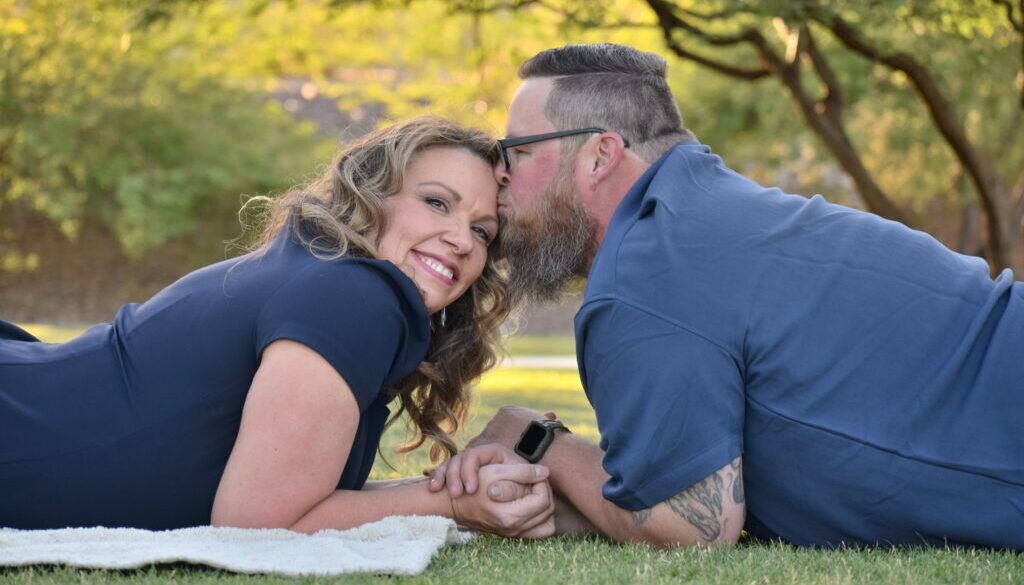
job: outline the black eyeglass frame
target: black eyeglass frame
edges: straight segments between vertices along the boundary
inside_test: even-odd
[[[508,148],[574,135],[589,133],[603,133],[608,131],[604,129],[593,127],[579,129],[567,130],[517,137],[500,139],[497,141],[499,145],[506,172],[511,172],[511,166],[509,157],[507,153]],[[623,137],[624,146],[628,148],[630,143]]]

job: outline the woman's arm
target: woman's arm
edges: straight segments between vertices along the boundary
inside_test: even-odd
[[[211,518],[212,524],[245,527],[279,527],[308,532],[326,528],[348,528],[391,515],[438,515],[453,517],[474,528],[529,537],[544,536],[553,531],[553,505],[543,466],[496,466],[486,475],[481,473],[481,484],[510,479],[530,486],[527,493],[513,502],[489,502],[485,495],[452,501],[446,493],[431,493],[425,481],[374,491],[335,490],[344,468],[359,421],[359,407],[347,383],[323,357],[303,344],[281,339],[266,347],[244,406],[239,433],[215,496]]]
[[[453,518],[461,524],[479,530],[519,538],[542,538],[555,534],[555,504],[547,481],[547,470],[541,466],[523,465],[493,465],[480,471],[481,492],[452,500],[445,492],[441,494],[428,490],[426,477],[418,478],[414,482],[366,491],[339,490],[320,503],[290,528],[297,531],[311,533],[324,528],[345,528],[358,525],[392,515],[435,515]],[[517,485],[518,497],[510,501],[495,501],[486,494],[491,484]]]

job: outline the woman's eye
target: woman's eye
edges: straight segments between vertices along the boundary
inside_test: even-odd
[[[482,227],[478,226],[474,226],[472,229],[482,240],[486,244],[490,244],[492,239],[490,232],[486,229]]]
[[[448,206],[447,202],[443,199],[435,197],[426,197],[425,202],[430,206],[443,211],[448,211]]]

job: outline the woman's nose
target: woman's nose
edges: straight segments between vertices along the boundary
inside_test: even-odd
[[[468,225],[455,224],[442,235],[443,240],[450,245],[455,252],[459,254],[464,254],[469,252],[472,247],[472,234],[471,227]]]

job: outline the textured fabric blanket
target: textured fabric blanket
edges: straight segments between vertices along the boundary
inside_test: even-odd
[[[54,530],[26,530],[0,529],[0,566],[18,566],[44,564],[58,564],[85,568],[128,569],[161,563],[189,562],[241,573],[292,575],[339,575],[353,573],[417,574],[426,568],[436,552],[445,544],[462,544],[473,538],[472,533],[460,532],[452,520],[434,516],[399,517],[395,516],[345,531],[325,530],[312,535],[305,535],[281,529],[245,529],[216,527],[199,527],[157,532],[137,529],[73,528]]]

